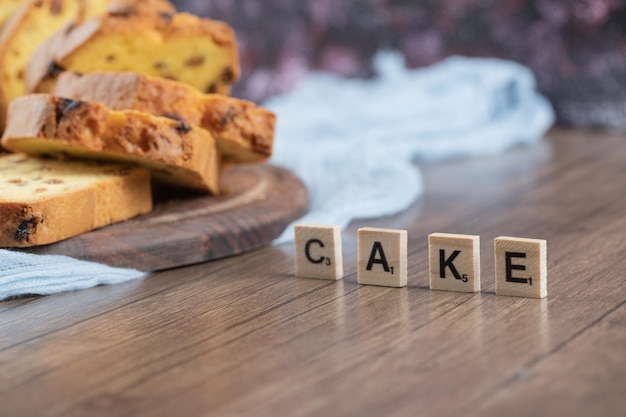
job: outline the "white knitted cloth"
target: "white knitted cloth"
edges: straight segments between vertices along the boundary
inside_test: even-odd
[[[375,60],[378,77],[372,80],[347,80],[328,74],[313,74],[287,95],[269,101],[266,105],[278,114],[274,156],[270,162],[288,168],[304,181],[310,196],[309,214],[296,222],[340,225],[343,229],[352,219],[381,217],[403,211],[423,193],[423,184],[414,160],[495,155],[520,144],[539,141],[553,122],[554,114],[548,102],[536,92],[534,78],[531,72],[518,64],[492,59],[451,58],[430,68],[411,71],[404,69],[402,59],[396,53],[380,53]],[[21,294],[46,294],[121,282],[143,276],[142,272],[121,269],[60,257],[30,255],[0,250],[0,299]],[[293,241],[293,224],[275,242],[282,243]]]

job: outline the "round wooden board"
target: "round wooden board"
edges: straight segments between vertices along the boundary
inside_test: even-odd
[[[101,262],[112,266],[129,267],[145,271],[153,271],[202,262],[242,253],[268,244],[282,232],[286,226],[306,212],[307,198],[306,190],[300,180],[286,170],[267,164],[237,166],[225,169],[222,180],[224,195],[215,197],[159,188],[155,190],[155,207],[151,213],[49,245],[22,249],[27,252],[39,254],[62,254],[85,260]]]

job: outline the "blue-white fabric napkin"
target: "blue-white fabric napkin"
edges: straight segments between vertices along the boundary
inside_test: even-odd
[[[298,175],[308,188],[311,199],[310,212],[297,222],[336,224],[345,227],[353,218],[372,218],[400,212],[409,206],[423,192],[423,184],[414,160],[440,160],[446,158],[497,155],[517,145],[539,141],[554,122],[554,114],[549,102],[536,91],[535,79],[531,71],[521,65],[504,60],[453,57],[428,68],[416,70],[406,70],[401,56],[393,51],[377,54],[374,64],[379,76],[372,80],[346,80],[333,75],[320,73],[309,77],[290,93],[265,104],[278,114],[273,163],[287,168]],[[293,240],[293,224],[276,240],[281,243]]]
[[[443,158],[497,155],[517,145],[539,141],[554,121],[554,114],[548,102],[536,90],[534,75],[524,66],[503,60],[454,57],[428,68],[416,70],[405,70],[401,55],[385,51],[376,57],[375,66],[378,76],[371,80],[347,80],[330,74],[314,73],[286,95],[271,100],[264,105],[278,113],[274,155],[271,162],[289,169],[304,181],[310,196],[309,213],[295,223],[339,224],[343,229],[352,219],[381,217],[403,211],[422,194],[424,185],[415,161],[420,159],[439,160]],[[126,281],[144,276],[143,272],[121,269],[67,258],[24,254],[0,250],[0,299],[23,294],[46,294]],[[293,224],[274,243],[283,243],[293,241]]]
[[[147,273],[131,269],[117,268],[97,263],[78,260],[70,257],[55,255],[36,255],[6,250],[0,250],[0,300],[21,295],[45,295],[65,291],[84,289],[98,285],[115,284],[142,277]]]

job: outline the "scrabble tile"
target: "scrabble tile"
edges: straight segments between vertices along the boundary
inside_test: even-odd
[[[398,287],[403,287],[407,285],[407,231],[366,227],[358,229],[358,284]]]
[[[497,237],[494,242],[495,260],[496,294],[503,295],[536,298],[543,298],[547,296],[547,244],[546,240],[512,237]]]
[[[428,236],[429,252],[429,267],[430,289],[463,292],[480,292],[480,237],[475,235],[450,234],[442,233],[433,233]]]
[[[295,225],[296,277],[336,280],[343,278],[343,265],[341,235],[341,230],[339,226],[312,225],[308,224]]]

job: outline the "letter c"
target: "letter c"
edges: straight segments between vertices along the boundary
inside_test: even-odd
[[[310,247],[313,243],[317,243],[320,247],[324,248],[324,245],[322,241],[318,239],[311,239],[306,242],[305,249],[305,255],[307,259],[311,262],[317,264],[317,263],[321,263],[325,260],[324,256],[321,257],[317,259],[313,259],[310,254]]]

